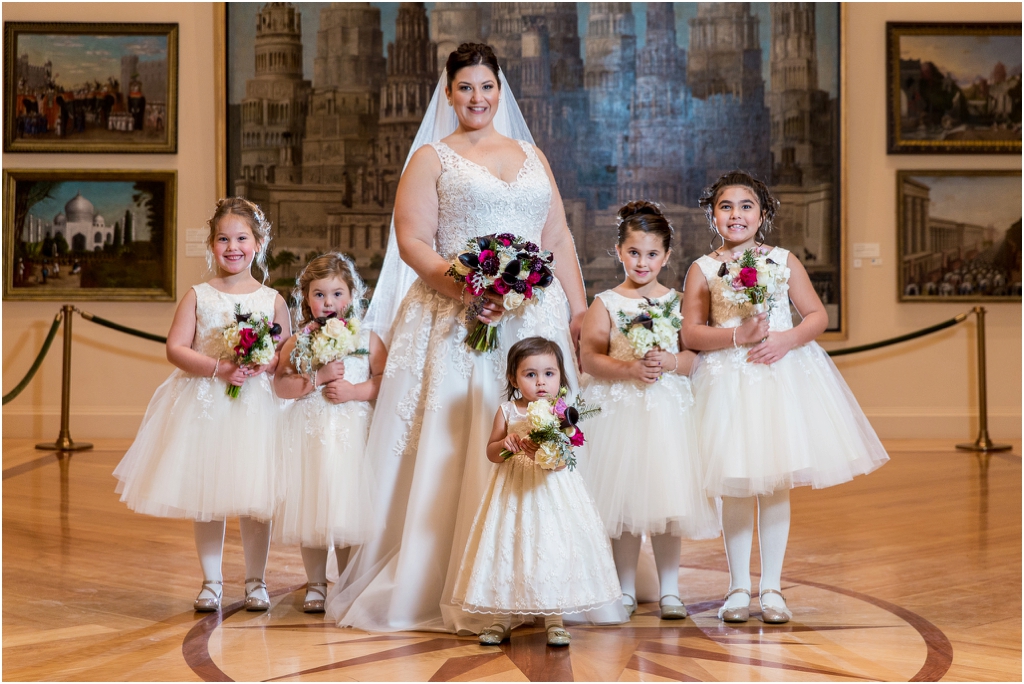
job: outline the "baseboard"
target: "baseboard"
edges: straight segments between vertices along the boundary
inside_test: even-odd
[[[925,438],[973,440],[979,430],[977,412],[968,409],[937,407],[865,407],[865,413],[878,434],[882,439],[916,439]],[[83,440],[94,438],[134,438],[145,412],[145,407],[125,406],[72,408],[70,427],[73,438]],[[59,407],[34,408],[30,407],[4,407],[3,412],[3,437],[42,439],[57,436],[60,425]],[[994,440],[1009,440],[1022,439],[1022,413],[1020,407],[996,407],[989,411],[989,433]]]

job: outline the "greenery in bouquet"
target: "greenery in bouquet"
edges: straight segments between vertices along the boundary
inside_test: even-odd
[[[731,260],[722,263],[718,274],[729,286],[725,291],[726,298],[736,304],[750,303],[756,312],[765,311],[773,301],[776,293],[782,284],[788,281],[790,269],[784,265],[778,264],[767,256],[770,250],[762,246],[734,253]]]

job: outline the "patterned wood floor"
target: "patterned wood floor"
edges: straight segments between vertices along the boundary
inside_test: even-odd
[[[303,568],[296,549],[274,547],[267,579],[275,599],[269,614],[240,611],[244,573],[237,527],[230,524],[225,558],[226,604],[220,614],[197,615],[189,608],[201,582],[189,523],[136,516],[117,501],[110,473],[128,444],[122,441],[99,442],[96,450],[63,459],[37,451],[26,441],[3,441],[3,678],[7,680],[541,681],[892,680],[1021,680],[1021,449],[983,460],[953,450],[950,443],[921,441],[888,443],[893,460],[876,474],[823,491],[797,490],[783,588],[797,617],[788,626],[766,626],[755,618],[743,625],[725,626],[714,617],[728,582],[721,540],[684,544],[681,565],[682,593],[694,616],[682,622],[660,621],[656,603],[643,603],[629,625],[606,627],[575,626],[570,649],[548,649],[541,628],[520,628],[502,647],[480,647],[474,639],[427,633],[371,634],[337,627],[301,612]]]

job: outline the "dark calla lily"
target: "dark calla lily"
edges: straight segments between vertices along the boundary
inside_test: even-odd
[[[461,263],[468,268],[473,269],[477,268],[479,264],[479,259],[477,255],[469,252],[461,253],[458,258]]]
[[[639,325],[649,330],[653,330],[653,319],[648,313],[642,312],[632,319],[630,323],[631,326]]]
[[[718,272],[718,276],[720,277],[724,277],[728,272],[728,268],[726,264],[722,263]]]
[[[337,312],[331,312],[325,316],[319,317],[315,317],[314,319],[321,327],[325,325],[327,321],[338,316]]]
[[[568,406],[565,411],[564,418],[560,422],[563,429],[570,426],[576,427],[579,422],[580,418],[578,410],[572,406]]]
[[[481,251],[485,250],[490,249],[491,242],[491,238],[487,236],[478,239],[477,243]]]
[[[544,288],[549,286],[553,280],[553,276],[549,269],[545,269],[541,273],[541,278],[536,285],[537,287]]]
[[[281,335],[282,329],[281,325],[277,323],[273,323],[269,330],[272,337],[277,337]]]
[[[236,322],[241,323],[249,322],[252,313],[235,313]]]
[[[506,267],[504,271],[505,274],[514,276],[518,276],[521,270],[522,266],[521,262],[517,259],[516,259],[509,262]]]

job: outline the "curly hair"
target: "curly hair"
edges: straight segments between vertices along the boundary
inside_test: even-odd
[[[506,368],[506,383],[505,394],[508,400],[513,400],[518,389],[514,385],[517,371],[520,364],[529,357],[545,354],[552,354],[556,359],[560,375],[560,386],[570,390],[564,366],[563,355],[560,347],[555,342],[539,336],[534,336],[519,341],[512,345],[508,352]]]
[[[240,217],[248,224],[258,245],[258,249],[255,255],[255,261],[263,273],[263,283],[270,277],[266,262],[267,249],[271,239],[271,224],[260,207],[256,204],[246,199],[239,197],[228,197],[218,201],[214,214],[207,222],[209,231],[206,242],[207,246],[207,261],[208,267],[213,268],[213,259],[212,248],[218,224],[225,216],[231,215]]]
[[[450,92],[456,74],[460,69],[471,66],[484,65],[492,71],[500,89],[499,64],[496,56],[493,50],[489,45],[481,43],[463,43],[455,50],[451,52],[446,62],[447,87]]]
[[[773,228],[773,222],[780,203],[771,193],[766,184],[745,171],[735,170],[722,175],[713,185],[705,188],[698,202],[698,206],[704,210],[711,230],[717,232],[713,222],[714,206],[723,190],[728,187],[740,186],[751,190],[758,202],[761,209],[762,217],[761,231],[766,236]]]
[[[617,215],[618,223],[617,246],[622,246],[630,231],[637,231],[656,235],[662,239],[663,250],[670,251],[674,230],[658,204],[645,200],[636,200],[627,203],[619,211]]]
[[[356,316],[361,317],[362,301],[365,294],[365,285],[358,273],[352,260],[346,255],[336,252],[331,252],[318,256],[310,261],[296,279],[296,285],[292,292],[292,298],[300,315],[296,328],[301,327],[312,321],[313,317],[308,301],[309,289],[313,281],[338,277],[348,286],[351,296],[351,305]]]

